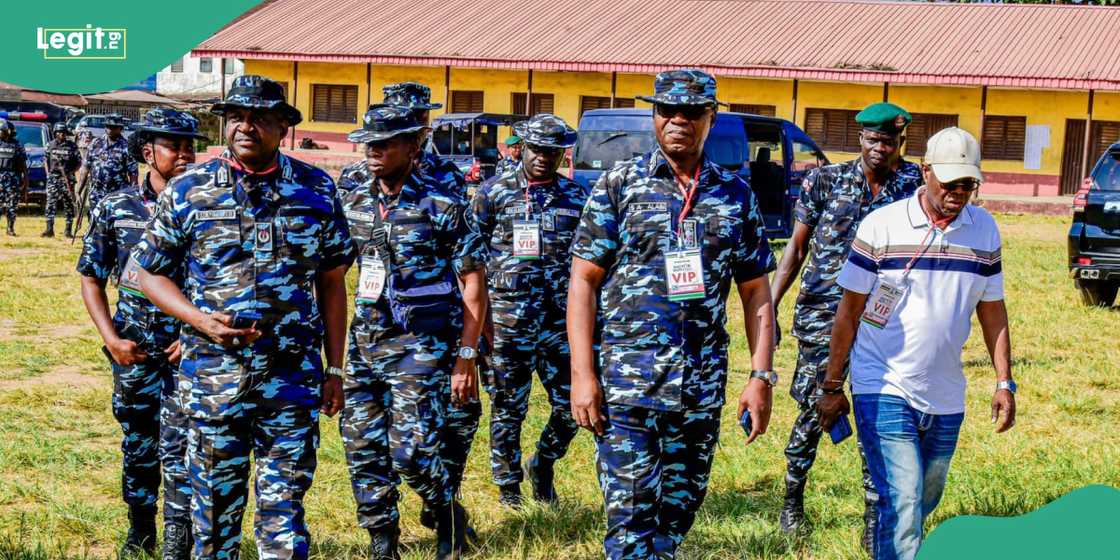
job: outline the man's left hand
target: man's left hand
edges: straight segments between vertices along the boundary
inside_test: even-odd
[[[741,418],[744,411],[749,409],[752,422],[752,430],[745,442],[749,445],[758,437],[766,432],[771,415],[772,397],[772,388],[766,381],[756,378],[751,378],[740,396],[737,418]]]
[[[342,386],[342,381],[341,376],[327,375],[322,388],[322,397],[320,411],[328,416],[333,416],[339,412],[342,408],[344,403],[344,398]]]
[[[168,362],[172,364],[178,365],[181,359],[181,351],[180,342],[177,338],[171,345],[164,349],[164,353],[166,354]]]
[[[451,379],[451,385],[452,393],[451,398],[453,406],[460,407],[477,401],[479,396],[478,377],[475,361],[459,358],[456,362]]]
[[[1014,394],[1008,390],[1000,389],[995,392],[992,401],[992,422],[997,424],[996,433],[1002,433],[1014,426],[1016,414],[1016,406]]]

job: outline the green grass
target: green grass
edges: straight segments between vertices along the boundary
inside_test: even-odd
[[[98,349],[100,343],[83,310],[74,268],[80,244],[37,238],[43,219],[22,217],[18,223],[19,238],[0,237],[0,559],[102,558],[112,554],[127,527],[125,507],[119,498],[119,429],[110,412],[111,377]],[[1096,483],[1120,486],[1120,438],[1113,427],[1120,421],[1118,311],[1082,308],[1066,272],[1064,238],[1068,221],[1062,218],[998,215],[1004,236],[1004,258],[1016,375],[1020,384],[1018,425],[1009,434],[995,435],[987,418],[994,379],[977,327],[964,352],[969,386],[966,421],[943,503],[932,517],[932,525],[961,514],[1016,515],[1036,509],[1074,488]],[[716,457],[710,493],[681,552],[681,558],[857,558],[862,504],[856,446],[823,444],[810,483],[807,508],[817,530],[802,540],[783,537],[776,527],[785,463],[782,451],[796,410],[788,392],[796,345],[788,336],[777,351],[776,365],[781,375],[770,432],[747,449],[730,405],[724,410],[722,443]],[[563,503],[557,510],[532,507],[518,514],[501,508],[489,476],[487,422],[484,417],[464,483],[464,499],[483,541],[472,558],[509,559],[600,558],[603,518],[589,435],[578,436],[557,477]],[[336,420],[323,419],[319,470],[306,504],[317,558],[361,558],[367,537],[357,526]],[[418,499],[402,487],[403,541],[407,559],[431,558],[433,534],[417,524]],[[735,301],[729,325],[733,333],[731,393],[738,394],[750,364]],[[523,445],[530,450],[546,419],[546,402],[537,386]],[[794,298],[792,292],[781,307],[780,322],[788,332]],[[246,516],[245,558],[256,558],[251,536],[251,515]]]

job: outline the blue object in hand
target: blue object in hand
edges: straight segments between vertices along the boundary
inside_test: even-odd
[[[746,435],[749,437],[752,431],[753,427],[749,409],[744,411],[739,421],[740,424]]]
[[[829,432],[833,444],[838,444],[851,436],[853,432],[846,414],[837,418]]]

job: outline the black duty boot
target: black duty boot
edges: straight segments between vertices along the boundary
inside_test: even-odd
[[[163,539],[162,560],[190,560],[192,544],[191,528],[188,524],[176,523],[165,523]]]
[[[53,220],[47,220],[46,227],[44,231],[40,236],[46,238],[54,237],[55,233],[54,232],[54,224]]]
[[[798,533],[803,531],[807,528],[804,511],[804,498],[805,480],[795,481],[786,478],[786,489],[779,521],[781,531],[785,533]]]
[[[525,470],[532,487],[534,499],[540,502],[550,504],[554,504],[559,501],[554,486],[554,464],[550,461],[540,459],[535,453],[525,465]]]
[[[434,530],[436,529],[436,514],[425,501],[422,507],[419,520],[422,526]],[[469,519],[462,505],[457,502],[455,507],[462,511],[463,516],[466,521],[467,525],[466,529],[467,533],[467,538],[472,542],[477,542],[477,534],[474,529],[470,524]]]
[[[369,552],[369,560],[400,560],[398,548],[400,531],[398,525],[394,524],[393,525],[369,530],[371,542]]]
[[[468,548],[467,539],[467,516],[465,510],[454,500],[451,504],[433,507],[436,519],[437,545],[437,560],[459,560]]]
[[[66,239],[74,239],[74,220],[66,220]]]
[[[516,483],[504,485],[499,487],[500,491],[499,502],[503,505],[516,510],[520,509],[523,505],[523,499],[520,484]]]
[[[156,514],[156,505],[148,506],[130,506],[128,517],[130,525],[125,541],[122,546],[120,553],[120,558],[128,558],[145,553],[154,557],[157,539],[155,518]]]
[[[877,530],[877,522],[878,524],[876,502],[865,499],[865,509],[863,518],[864,522],[864,528],[861,540],[861,545],[868,554],[872,555],[873,544]]]
[[[14,228],[15,218],[10,216],[7,219],[7,235],[11,236],[15,236],[17,235]]]

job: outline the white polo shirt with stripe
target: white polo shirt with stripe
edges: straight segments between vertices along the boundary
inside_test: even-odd
[[[869,295],[867,306],[873,305],[877,288],[883,282],[903,290],[884,327],[861,320],[850,358],[852,394],[891,394],[905,399],[914,409],[930,414],[953,414],[965,412],[965,381],[961,358],[962,348],[970,333],[972,316],[979,301],[998,301],[1004,299],[1000,235],[994,219],[983,209],[969,204],[944,231],[932,226],[917,197],[925,196],[925,186],[910,198],[887,205],[869,214],[860,225],[847,260],[837,280],[844,289]]]

